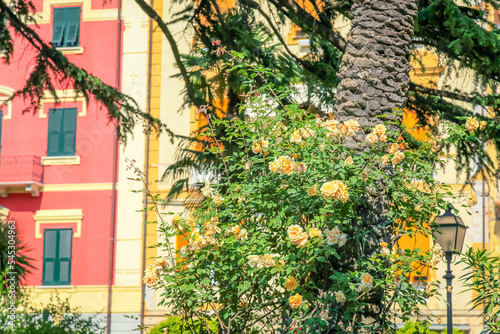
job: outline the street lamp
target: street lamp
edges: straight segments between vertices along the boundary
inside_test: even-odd
[[[451,211],[451,206],[450,204],[444,214],[435,218],[434,223],[438,225],[434,234],[435,242],[442,246],[447,264],[447,269],[446,274],[442,277],[446,280],[447,286],[447,333],[452,334],[452,281],[454,277],[451,270],[451,264],[453,255],[462,251],[464,241],[467,228],[460,217],[454,215]]]

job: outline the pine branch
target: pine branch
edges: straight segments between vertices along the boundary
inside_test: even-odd
[[[305,26],[320,35],[338,49],[344,51],[347,44],[346,40],[342,36],[307,12],[296,2],[292,0],[269,0],[278,10],[288,17],[294,23],[301,27]],[[252,0],[245,0],[245,2],[256,2]]]
[[[127,134],[131,134],[138,120],[148,120],[152,126],[158,130],[164,129],[172,136],[173,134],[161,121],[142,111],[136,101],[128,95],[122,93],[115,88],[104,83],[98,78],[90,74],[83,69],[71,63],[60,51],[44,42],[41,38],[26,22],[32,22],[28,19],[22,20],[5,1],[0,1],[0,9],[9,21],[12,28],[37,52],[36,65],[27,80],[25,87],[15,92],[10,98],[10,101],[17,97],[21,97],[26,101],[30,102],[23,112],[37,112],[47,90],[55,99],[56,105],[60,102],[53,80],[73,87],[76,93],[82,95],[88,102],[91,96],[107,108],[109,119],[117,119],[117,131],[125,143]]]

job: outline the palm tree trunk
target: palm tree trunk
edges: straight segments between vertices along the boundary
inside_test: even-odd
[[[352,9],[353,17],[351,34],[338,74],[340,82],[337,88],[336,101],[336,118],[341,121],[353,118],[358,120],[361,127],[371,127],[388,119],[394,118],[394,109],[403,108],[406,102],[406,92],[410,82],[409,74],[410,68],[409,60],[411,51],[410,44],[414,29],[414,21],[417,11],[417,0],[356,0]],[[364,246],[352,244],[346,253],[341,255],[343,260],[341,266],[354,267],[352,259],[362,257],[368,258],[376,252],[380,252],[380,242],[384,241],[392,245],[395,239],[393,224],[375,229],[388,221],[387,210],[388,199],[384,194],[384,180],[379,180],[375,192],[376,196],[367,195],[363,207],[358,208],[359,215],[362,219],[361,226],[366,231],[374,231],[365,235]],[[382,303],[383,292],[374,290],[364,298],[368,305],[361,319],[356,320],[367,325],[366,329],[356,329],[354,325],[348,332],[359,332],[382,333],[375,328],[382,323],[382,319],[387,311]],[[360,133],[348,144],[353,146],[365,141],[365,134]]]
[[[417,11],[417,0],[356,0],[352,10],[353,16],[351,35],[341,63],[338,75],[340,82],[337,88],[336,101],[336,110],[338,119],[342,120],[355,117],[359,120],[361,126],[370,126],[382,121],[375,116],[391,114],[395,108],[402,108],[406,101],[406,91],[409,85],[409,58],[411,50],[410,42],[414,29],[414,21]]]

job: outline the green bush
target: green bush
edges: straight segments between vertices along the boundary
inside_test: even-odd
[[[177,316],[169,316],[166,320],[162,322],[158,325],[152,328],[149,334],[162,334],[166,333],[171,334],[175,334],[179,333],[186,334],[191,333],[202,334],[217,333],[218,329],[217,324],[214,320],[208,319],[200,320],[202,319],[196,319],[188,324],[188,322],[181,321],[181,318]],[[207,332],[206,324],[208,324],[209,330]],[[165,329],[169,329],[166,332]]]
[[[429,330],[428,326],[430,325],[419,322],[407,321],[409,322],[406,322],[403,328],[399,329],[396,333],[399,334],[438,334],[437,332]],[[453,334],[464,334],[464,332],[456,329],[453,329]],[[443,334],[447,334],[447,330],[445,329],[440,333]]]
[[[92,317],[85,317],[75,308],[70,307],[68,299],[62,300],[57,295],[53,295],[47,305],[35,305],[29,301],[29,296],[26,296],[17,302],[14,318],[9,314],[9,310],[5,303],[0,304],[0,334],[99,334],[103,333],[103,328],[99,321]]]

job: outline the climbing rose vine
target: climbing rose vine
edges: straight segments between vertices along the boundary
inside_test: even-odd
[[[301,328],[304,333],[328,332],[345,333],[361,331],[379,333],[392,328],[397,317],[403,320],[419,313],[419,308],[436,289],[432,284],[411,281],[412,276],[425,276],[441,260],[442,252],[438,244],[427,251],[404,248],[400,241],[403,235],[430,234],[429,221],[446,205],[444,198],[445,187],[434,179],[433,173],[440,163],[437,138],[421,142],[419,148],[410,148],[402,139],[403,129],[397,123],[379,124],[363,129],[355,118],[342,123],[333,118],[313,115],[294,104],[281,105],[280,101],[289,100],[291,92],[268,85],[249,94],[248,103],[241,106],[240,116],[230,119],[207,119],[209,126],[203,135],[210,138],[219,129],[224,128],[225,137],[214,139],[213,152],[221,155],[224,164],[212,168],[213,178],[207,181],[199,194],[203,200],[197,209],[174,215],[161,224],[160,229],[168,241],[159,247],[168,247],[175,236],[183,244],[172,258],[148,268],[144,280],[149,286],[162,292],[162,304],[168,306],[172,314],[180,315],[188,326],[194,319],[214,318],[218,323],[220,333],[292,333],[291,328]],[[387,197],[385,220],[379,225],[365,227],[359,213],[368,199],[377,199],[382,191]],[[363,317],[365,306],[375,299],[381,300],[380,321],[375,323]],[[252,68],[252,75],[242,68],[238,74],[251,85],[254,76],[265,78],[269,73],[263,68]],[[471,118],[453,133],[468,137],[480,126]],[[361,144],[353,146],[350,138],[365,138]],[[382,229],[392,231],[389,235],[379,235]],[[238,148],[229,153],[224,148],[230,146]],[[205,118],[203,107],[197,117]],[[374,249],[368,257],[367,249]]]

